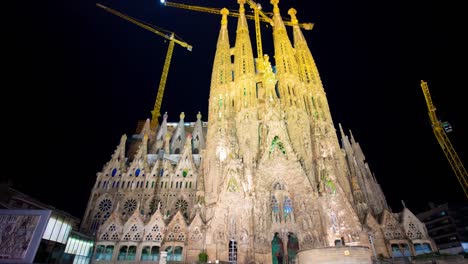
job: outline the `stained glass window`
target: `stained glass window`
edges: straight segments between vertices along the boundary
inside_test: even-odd
[[[274,213],[278,213],[279,211],[279,205],[277,200],[275,196],[272,196],[272,202],[271,200],[272,206],[272,210]]]
[[[292,202],[291,199],[289,199],[286,195],[284,198],[284,207],[283,205],[284,215],[286,216],[290,214],[291,214],[292,210],[293,210],[292,206]]]

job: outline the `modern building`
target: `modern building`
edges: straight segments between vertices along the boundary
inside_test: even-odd
[[[90,263],[90,257],[94,247],[94,238],[78,232],[80,221],[79,219],[69,214],[50,205],[41,202],[19,191],[12,188],[7,184],[0,184],[0,209],[4,218],[14,216],[18,219],[25,215],[32,216],[44,214],[40,212],[48,212],[44,230],[38,233],[34,232],[34,236],[40,236],[40,241],[38,246],[35,250],[33,259],[34,263],[66,263],[83,264]],[[1,250],[7,248],[3,245],[3,239],[0,243],[0,254],[7,255]],[[9,235],[11,236],[23,232],[24,228],[18,228],[16,232]],[[12,250],[16,247],[22,246],[17,243],[12,244],[17,244],[10,249]],[[7,233],[3,230],[1,231]]]
[[[399,214],[391,212],[381,189],[369,167],[359,143],[339,128],[341,144],[333,122],[325,92],[314,60],[299,26],[294,8],[290,10],[294,39],[291,43],[281,16],[277,0],[273,0],[273,31],[275,68],[271,66],[268,56],[254,59],[245,12],[245,0],[239,0],[239,16],[234,47],[229,40],[227,13],[223,12],[212,72],[209,105],[208,123],[204,122],[200,113],[194,123],[186,122],[182,112],[178,123],[169,123],[167,113],[156,130],[148,119],[139,133],[128,138],[124,135],[110,159],[97,174],[96,181],[91,191],[81,230],[96,236],[96,250],[93,258],[96,263],[158,261],[163,251],[168,253],[168,262],[195,263],[200,253],[207,253],[209,261],[228,261],[232,263],[294,263],[298,251],[339,246],[366,248],[369,256],[395,257],[415,255],[435,249],[423,224],[406,208]]]
[[[438,248],[439,252],[443,253],[456,254],[464,252],[468,252],[468,206],[462,206],[445,203],[440,205],[436,205],[430,202],[428,210],[417,214],[417,217],[425,224],[430,236],[433,238]]]

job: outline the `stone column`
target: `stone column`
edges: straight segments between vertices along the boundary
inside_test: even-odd
[[[159,264],[166,264],[167,262],[167,251],[160,251],[160,259]]]

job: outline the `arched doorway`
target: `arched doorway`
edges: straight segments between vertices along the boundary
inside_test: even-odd
[[[297,252],[299,249],[299,244],[297,236],[293,233],[288,233],[288,242],[287,246],[288,260],[288,264],[292,264],[295,263],[295,260]]]
[[[275,233],[275,234],[271,243],[272,253],[272,263],[275,264],[283,264],[284,262],[284,258],[283,243],[278,233]]]
[[[237,264],[237,244],[235,240],[231,239],[229,243],[229,250],[228,248],[229,256],[229,263]]]

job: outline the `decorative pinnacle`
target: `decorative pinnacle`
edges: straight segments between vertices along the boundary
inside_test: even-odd
[[[167,120],[168,116],[167,112],[165,112],[163,116],[163,119]]]
[[[220,12],[222,14],[222,18],[221,23],[223,25],[227,25],[227,15],[229,14],[229,10],[225,8],[222,8]]]
[[[245,12],[245,8],[244,5],[246,1],[247,0],[239,0],[237,1],[240,6],[239,11],[240,13],[244,13]]]
[[[279,0],[270,0],[270,3],[274,6],[273,11],[274,14],[278,14],[280,13],[278,5],[279,4]]]
[[[288,13],[291,17],[291,21],[293,25],[297,25],[298,23],[297,17],[296,16],[297,12],[296,9],[292,8],[291,7],[288,11]]]
[[[181,121],[182,120],[186,117],[185,116],[184,112],[181,112],[180,117]]]
[[[200,112],[200,110],[197,115],[197,120],[200,120],[202,116]]]

